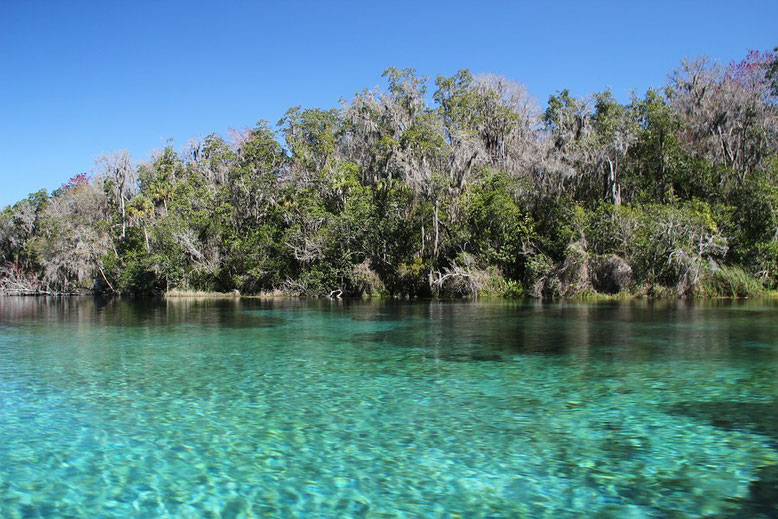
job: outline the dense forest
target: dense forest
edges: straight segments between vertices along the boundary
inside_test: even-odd
[[[384,71],[386,90],[363,90],[334,110],[290,108],[275,127],[261,121],[255,128],[191,141],[183,150],[167,146],[146,162],[135,164],[126,151],[99,158],[92,175],[77,174],[53,192],[39,191],[0,212],[0,293],[68,293],[92,291],[151,295],[176,290],[330,296],[384,295],[449,297],[481,295],[568,297],[598,293],[628,293],[637,295],[746,296],[778,287],[778,48],[773,52],[752,51],[743,61],[723,66],[706,59],[685,61],[668,76],[667,84],[621,104],[608,90],[582,99],[563,89],[550,97],[544,109],[520,85],[497,75],[473,75],[467,70],[431,81],[410,69]]]

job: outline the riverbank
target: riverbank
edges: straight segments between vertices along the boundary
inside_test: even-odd
[[[166,299],[285,299],[312,300],[362,300],[413,301],[434,300],[449,301],[488,300],[499,301],[524,300],[569,302],[594,302],[648,300],[727,300],[768,299],[778,298],[778,290],[766,290],[761,293],[741,296],[725,295],[676,295],[670,290],[649,294],[644,292],[636,293],[624,292],[609,294],[589,291],[566,297],[542,298],[525,295],[519,296],[509,296],[497,294],[487,294],[476,296],[454,297],[393,296],[384,294],[332,297],[324,296],[318,297],[302,296],[278,291],[255,294],[242,294],[238,292],[220,292],[173,290],[169,292],[157,294],[141,294],[99,293],[86,291],[65,293],[47,292],[30,293],[26,292],[0,292],[0,296],[11,297],[77,297],[100,296],[143,297],[156,297]]]

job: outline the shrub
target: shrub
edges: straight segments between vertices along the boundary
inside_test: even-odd
[[[700,295],[705,295],[711,297],[731,297],[733,298],[754,296],[763,294],[766,291],[759,281],[740,267],[736,266],[722,266],[714,269],[703,278],[701,282],[701,286]]]

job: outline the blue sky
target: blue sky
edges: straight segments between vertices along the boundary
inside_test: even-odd
[[[380,72],[389,66],[412,67],[429,76],[450,75],[460,68],[496,73],[524,83],[542,105],[553,91],[567,87],[580,96],[609,87],[624,101],[632,91],[660,85],[682,58],[706,54],[724,63],[744,57],[748,49],[771,50],[778,42],[778,1],[702,2],[455,2],[233,2],[161,1],[71,2],[0,0],[0,208],[40,188],[53,189],[78,172],[91,172],[96,155],[128,148],[136,160],[144,160],[171,139],[178,148],[194,137],[252,125],[261,118],[275,123],[289,106],[330,107],[359,90],[381,84]]]

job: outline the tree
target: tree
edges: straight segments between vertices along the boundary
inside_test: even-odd
[[[247,230],[249,226],[258,224],[268,217],[279,201],[279,188],[287,161],[280,144],[275,140],[273,133],[265,121],[260,121],[256,127],[249,133],[245,141],[238,147],[236,165],[229,171],[230,189],[236,226],[236,230]]]
[[[176,183],[181,180],[184,174],[183,163],[172,146],[166,146],[163,150],[155,154],[150,162],[139,167],[137,174],[139,190],[153,206],[155,210],[159,208],[166,215],[168,211],[168,202],[172,197]]]
[[[646,189],[657,203],[666,203],[670,195],[668,191],[677,179],[677,173],[683,162],[683,155],[678,137],[682,122],[672,110],[665,97],[657,90],[649,89],[643,99],[633,99],[632,106],[638,125],[636,141],[630,151],[632,161],[635,166],[635,189]]]
[[[778,58],[775,56],[778,56],[778,46],[773,48],[773,53],[770,60],[765,63],[766,71],[766,77],[770,82],[771,87],[772,95],[778,97]]]
[[[103,269],[103,258],[112,251],[112,244],[106,223],[110,208],[110,201],[99,187],[83,178],[64,185],[57,190],[43,211],[40,218],[40,231],[34,239],[32,246],[41,265],[43,281],[61,291],[68,292],[91,287],[94,279],[98,276],[110,287],[110,283]]]
[[[321,173],[335,156],[337,147],[341,123],[336,110],[307,109],[303,110],[298,106],[289,109],[279,123],[283,133],[285,142],[291,156],[293,173],[296,179],[307,181],[317,180],[317,174]]]
[[[25,199],[11,206],[5,208],[0,214],[0,262],[11,262],[15,264],[20,264],[22,268],[29,269],[34,267],[34,258],[27,249],[28,242],[39,232],[39,215],[48,202],[49,196],[45,189],[31,194]]]
[[[129,200],[137,190],[137,176],[135,168],[132,166],[129,152],[125,150],[108,155],[104,155],[97,159],[96,165],[99,172],[96,181],[102,184],[103,188],[109,195],[109,200],[112,205],[118,208],[119,224],[121,228],[120,237],[124,239],[126,232],[127,220],[126,207]]]
[[[771,85],[767,78],[768,70],[766,65],[772,61],[772,55],[752,52],[746,59],[738,63],[733,63],[725,69],[705,59],[683,62],[680,68],[673,72],[667,94],[674,109],[679,115],[683,124],[682,143],[688,152],[716,166],[722,166],[731,172],[735,184],[741,185],[752,172],[766,167],[766,162],[778,143],[778,113],[770,103]],[[721,180],[726,184],[730,179],[725,175]]]
[[[636,138],[637,128],[629,108],[622,105],[615,100],[611,92],[607,91],[595,96],[595,107],[593,116],[595,133],[594,137],[597,150],[598,162],[604,166],[603,183],[603,198],[616,206],[621,204],[622,198],[620,178],[621,168],[629,150]]]
[[[596,151],[593,144],[594,127],[590,101],[573,97],[568,90],[564,89],[549,97],[548,106],[542,118],[547,135],[545,152],[546,168],[551,176],[556,177],[555,188],[561,192],[565,184],[570,185],[588,194],[589,190],[587,171],[591,169],[596,161]]]

